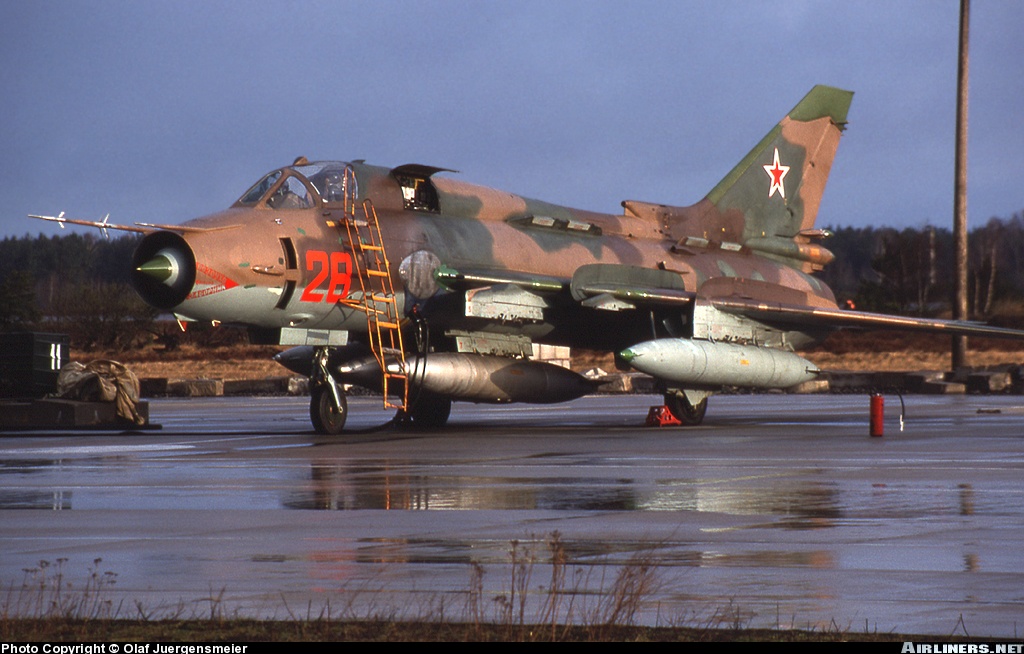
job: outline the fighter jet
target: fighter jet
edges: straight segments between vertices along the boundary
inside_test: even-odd
[[[545,403],[567,401],[593,391],[593,383],[573,371],[529,358],[533,344],[563,345],[615,352],[618,365],[654,376],[672,413],[687,426],[703,422],[709,396],[725,387],[785,388],[817,378],[817,368],[794,352],[843,327],[900,329],[1021,338],[1024,333],[970,322],[891,316],[839,309],[832,291],[813,275],[834,258],[820,242],[828,233],[813,227],[853,94],[837,88],[816,85],[699,203],[685,207],[626,200],[619,215],[577,210],[461,181],[448,169],[413,163],[390,168],[354,162],[297,160],[262,177],[227,210],[177,225],[137,224],[130,226],[43,216],[37,218],[145,233],[132,261],[134,287],[149,304],[188,319],[248,326],[259,341],[296,346],[276,357],[286,366],[311,377],[311,421],[320,433],[341,433],[347,416],[346,384],[375,388],[412,427],[440,427],[447,421],[452,401]]]

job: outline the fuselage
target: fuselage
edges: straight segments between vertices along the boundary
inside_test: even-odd
[[[659,270],[678,277],[680,288],[699,297],[741,293],[810,306],[835,307],[832,291],[793,260],[748,247],[749,238],[726,217],[711,216],[702,204],[681,208],[627,202],[622,216],[572,209],[437,175],[438,169],[415,165],[390,169],[361,163],[321,162],[287,167],[268,174],[228,210],[184,223],[181,233],[159,232],[147,236],[136,254],[135,268],[163,255],[169,275],[136,274],[137,289],[153,304],[195,320],[240,324],[262,329],[295,328],[366,331],[366,314],[339,301],[359,293],[355,266],[341,226],[346,214],[346,196],[361,210],[369,200],[378,221],[402,315],[415,308],[443,329],[525,334],[536,341],[616,350],[661,332],[693,337],[693,315],[671,307],[638,321],[635,310],[596,310],[571,302],[542,302],[540,318],[469,315],[464,292],[479,278],[490,286],[539,284],[542,298],[569,292],[568,285],[582,265],[603,264]],[[790,332],[787,344],[797,346],[814,337]]]

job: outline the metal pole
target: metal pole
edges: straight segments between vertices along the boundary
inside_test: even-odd
[[[953,319],[964,320],[968,317],[967,289],[968,283],[967,203],[967,145],[968,111],[968,44],[970,0],[960,0],[959,45],[957,95],[954,208],[954,252],[955,282],[953,308]],[[952,368],[955,370],[967,364],[967,337],[960,335],[952,338]]]

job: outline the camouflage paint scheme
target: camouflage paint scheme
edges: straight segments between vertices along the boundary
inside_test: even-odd
[[[597,263],[665,271],[658,286],[677,288],[690,294],[684,302],[651,303],[655,310],[675,314],[692,299],[735,295],[816,307],[836,308],[831,291],[809,273],[831,260],[831,253],[800,233],[812,227],[852,94],[817,86],[702,202],[687,208],[627,201],[622,215],[601,214],[563,207],[454,179],[433,168],[413,165],[390,169],[359,162],[300,165],[282,169],[282,176],[295,176],[305,184],[313,205],[305,209],[271,208],[272,188],[259,203],[237,203],[226,211],[185,223],[183,235],[199,266],[194,288],[184,301],[163,307],[190,318],[271,328],[290,327],[361,330],[366,316],[336,303],[302,301],[318,270],[307,261],[308,251],[329,251],[347,246],[335,224],[341,219],[341,202],[321,202],[317,188],[306,180],[312,170],[352,168],[358,181],[358,200],[371,199],[378,213],[389,259],[406,275],[395,279],[406,312],[414,305],[448,329],[528,333],[533,339],[551,343],[617,349],[651,335],[648,310],[606,311],[585,307],[569,296],[569,283],[581,266]],[[474,275],[489,281],[529,284],[534,279],[550,282],[539,294],[546,302],[545,321],[529,324],[480,321],[451,311],[463,302],[461,291],[487,283],[471,281]],[[431,187],[437,200],[412,209],[403,194],[402,182]],[[784,190],[768,195],[772,178],[763,165],[772,163],[775,147],[788,171],[782,180]],[[278,302],[290,281],[295,289],[288,304]],[[283,249],[286,238],[294,245],[293,261]],[[630,284],[626,268],[616,284]]]
[[[817,85],[698,203],[687,208],[625,200],[621,216],[576,210],[461,181],[443,169],[414,164],[385,169],[361,161],[308,163],[304,158],[263,178],[228,210],[176,226],[146,225],[119,228],[148,233],[135,255],[135,286],[148,302],[192,319],[246,325],[273,336],[279,328],[346,331],[357,341],[368,326],[365,313],[337,300],[359,293],[344,228],[345,192],[360,202],[370,200],[377,213],[401,313],[427,321],[433,352],[476,351],[492,336],[621,352],[623,362],[637,355],[629,349],[642,341],[677,338],[787,351],[805,346],[841,326],[882,327],[1019,337],[1021,333],[964,322],[905,318],[839,310],[831,290],[811,274],[834,258],[817,240],[828,234],[813,228],[853,93]],[[667,395],[685,393],[689,404],[700,404],[714,388],[665,384]]]

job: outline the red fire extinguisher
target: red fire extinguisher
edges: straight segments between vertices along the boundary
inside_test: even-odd
[[[870,397],[870,437],[882,437],[884,434],[884,399],[882,395],[878,393],[872,393]]]

